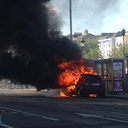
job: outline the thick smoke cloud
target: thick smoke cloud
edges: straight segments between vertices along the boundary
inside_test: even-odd
[[[73,60],[77,60],[81,57],[82,53],[80,48],[75,44],[65,37],[61,37],[61,33],[59,30],[60,26],[60,22],[58,17],[57,17],[56,13],[51,13],[52,11],[48,7],[46,3],[50,0],[0,0],[0,18],[1,16],[0,25],[0,78],[3,79],[3,78],[8,79],[15,80],[21,83],[26,84],[30,84],[35,86],[39,89],[49,88],[47,87],[55,88],[59,87],[56,80],[57,75],[62,71],[58,68],[58,64],[62,63],[62,57],[68,61]]]

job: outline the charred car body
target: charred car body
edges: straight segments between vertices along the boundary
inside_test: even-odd
[[[105,95],[105,83],[99,75],[87,74],[81,74],[81,77],[73,89],[71,87],[70,92],[70,93],[75,94],[79,97],[84,96],[84,95],[87,96],[90,94],[97,94],[101,97],[104,97]]]

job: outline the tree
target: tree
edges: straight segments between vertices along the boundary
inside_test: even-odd
[[[84,56],[83,54],[84,58],[91,59],[102,59],[103,58],[101,54],[101,50],[100,52],[99,48],[95,48],[93,49],[89,49],[91,50],[87,53],[84,49]]]
[[[123,44],[118,44],[117,47],[115,47],[112,51],[110,55],[109,53],[109,58],[116,58],[114,59],[119,58],[123,58]],[[125,45],[125,53],[128,53],[128,45]]]
[[[114,59],[119,58],[123,58],[123,45],[122,44],[118,44],[117,47],[116,47],[113,49],[112,50],[110,54],[109,53],[109,58],[116,58]]]
[[[103,57],[99,48],[99,44],[98,46],[99,43],[97,39],[93,39],[90,38],[86,39],[84,44],[84,48],[82,48],[83,50],[83,57],[87,59],[102,59]],[[78,37],[76,42],[81,48],[81,37]]]

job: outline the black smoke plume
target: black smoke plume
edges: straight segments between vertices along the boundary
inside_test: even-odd
[[[57,25],[56,14],[50,15],[52,14],[49,10],[46,5],[50,0],[0,0],[0,78],[3,79],[3,78],[17,81],[24,84],[30,84],[35,86],[38,90],[50,87],[51,88],[55,88],[59,87],[56,77],[62,71],[58,68],[58,64],[62,63],[62,57],[68,61],[74,60],[78,60],[82,55],[81,49],[75,44],[65,37],[62,37],[60,31],[58,31]],[[53,26],[51,19],[53,20]],[[57,60],[54,58],[57,57]],[[55,23],[56,20],[56,25]]]

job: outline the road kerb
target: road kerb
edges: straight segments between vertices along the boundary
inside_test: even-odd
[[[114,95],[116,96],[112,95],[105,95],[105,97],[112,98],[124,99],[128,99],[128,97],[122,96],[117,95],[119,96]]]

